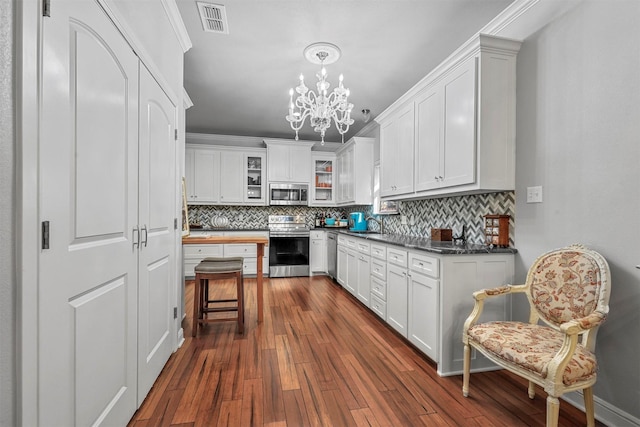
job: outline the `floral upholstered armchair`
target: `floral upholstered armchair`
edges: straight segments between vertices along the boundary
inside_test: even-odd
[[[471,347],[476,349],[490,360],[529,381],[528,395],[534,399],[536,383],[548,393],[546,427],[557,426],[559,414],[559,396],[569,391],[584,390],[587,426],[595,425],[592,386],[596,383],[597,367],[595,348],[597,330],[607,316],[611,281],[608,264],[601,255],[580,245],[575,245],[554,250],[540,256],[530,268],[524,285],[511,285],[474,292],[475,306],[464,325],[463,337],[464,349],[463,396],[469,395],[470,360]],[[478,323],[486,299],[517,293],[525,293],[530,305],[529,322],[497,321]]]

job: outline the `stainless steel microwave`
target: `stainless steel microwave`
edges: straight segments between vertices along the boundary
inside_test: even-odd
[[[308,184],[273,183],[269,184],[269,205],[308,205]]]

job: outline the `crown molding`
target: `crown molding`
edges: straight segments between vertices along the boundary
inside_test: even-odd
[[[183,50],[183,53],[191,49],[193,45],[188,34],[187,30],[178,8],[175,0],[160,0],[164,8],[172,27]]]

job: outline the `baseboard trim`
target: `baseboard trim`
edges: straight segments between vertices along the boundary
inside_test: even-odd
[[[596,396],[594,396],[595,418],[599,421],[609,426],[622,427],[636,427],[640,426],[640,419],[637,418],[616,407]],[[562,399],[583,411],[585,410],[584,403],[583,392],[577,391],[563,395]]]

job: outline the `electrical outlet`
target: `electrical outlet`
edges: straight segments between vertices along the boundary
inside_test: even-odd
[[[543,199],[542,186],[536,186],[532,187],[527,187],[527,203],[542,203]]]
[[[415,224],[415,219],[414,215],[410,215],[412,216],[409,219],[409,225],[414,226]]]
[[[403,225],[407,225],[407,216],[405,215],[401,215],[401,224]]]

